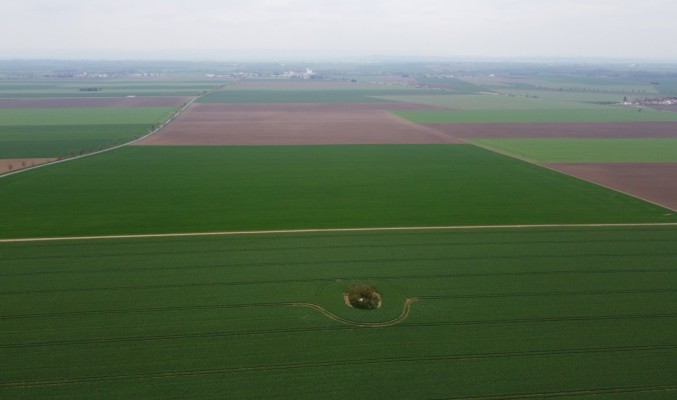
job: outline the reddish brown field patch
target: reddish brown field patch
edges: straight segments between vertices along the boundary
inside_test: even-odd
[[[299,145],[322,144],[395,144],[458,143],[458,141],[434,130],[405,120],[381,109],[364,108],[360,105],[328,105],[318,104],[299,106],[284,104],[265,107],[261,104],[251,105],[194,104],[167,127],[139,143],[137,145]]]
[[[562,164],[544,164],[550,168],[590,181],[655,203],[677,211],[677,163],[596,163]]]
[[[457,138],[562,138],[677,138],[677,122],[623,122],[621,123],[493,123],[479,124],[473,123],[439,124],[426,125],[441,132]]]
[[[140,107],[178,107],[190,101],[193,97],[107,97],[105,98],[28,98],[6,99],[0,99],[0,109],[21,109],[44,108],[94,108],[117,107],[127,107],[131,108]]]
[[[57,160],[54,158],[21,158],[19,159],[0,159],[0,174],[6,173],[33,166]]]
[[[227,111],[230,112],[260,112],[265,111],[269,112],[273,111],[286,112],[352,112],[382,110],[398,111],[399,110],[428,110],[445,109],[440,107],[420,104],[399,102],[367,102],[365,103],[199,103],[192,106],[190,111],[197,112]]]

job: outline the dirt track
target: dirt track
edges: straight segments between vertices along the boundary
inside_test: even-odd
[[[664,206],[673,210],[677,210],[677,163],[582,163],[578,164],[544,164],[549,167],[581,178]]]
[[[360,104],[345,105],[321,104],[300,106],[296,105],[248,105],[194,104],[167,127],[136,145],[300,145],[323,144],[424,144],[428,143],[443,144],[461,143],[460,141],[438,132],[433,129],[409,122],[381,109],[363,109]]]
[[[614,224],[610,223],[588,224],[553,224],[531,225],[500,225],[452,226],[420,226],[398,227],[329,228],[250,231],[193,232],[179,233],[139,234],[90,236],[52,237],[0,239],[0,243],[45,242],[57,241],[135,239],[152,238],[183,237],[220,236],[286,234],[313,233],[349,232],[409,231],[468,230],[517,229],[521,230],[528,229],[557,228],[581,228],[638,227],[677,227],[677,223],[622,223]]]
[[[330,312],[321,306],[313,303],[288,303],[286,305],[307,307],[316,310],[332,320],[357,327],[367,327],[376,328],[392,326],[404,321],[409,315],[412,303],[419,300],[418,298],[407,298],[404,303],[402,313],[392,320],[381,322],[362,322],[350,320],[339,316]]]
[[[21,109],[44,108],[90,108],[123,107],[178,107],[190,101],[193,97],[106,97],[104,98],[34,98],[0,99],[0,109]]]
[[[469,123],[447,124],[431,124],[425,125],[456,138],[579,138],[677,138],[677,122],[623,122],[621,123]]]

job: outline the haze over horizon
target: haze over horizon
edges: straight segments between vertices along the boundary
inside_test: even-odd
[[[671,0],[645,0],[641,4],[628,0],[478,0],[460,3],[443,0],[421,0],[414,5],[404,0],[344,0],[340,2],[324,0],[251,0],[247,2],[208,0],[163,0],[96,2],[81,0],[25,0],[4,5],[0,20],[0,58],[97,58],[101,59],[130,58],[155,59],[261,59],[279,57],[331,58],[380,56],[384,57],[571,58],[677,61],[673,40],[677,3]]]

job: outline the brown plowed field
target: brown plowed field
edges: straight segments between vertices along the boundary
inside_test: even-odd
[[[112,97],[104,98],[34,98],[0,99],[0,109],[23,109],[46,108],[94,108],[117,107],[127,107],[131,108],[140,107],[178,107],[190,101],[192,97]]]
[[[268,111],[291,112],[346,112],[382,110],[389,110],[393,111],[404,110],[442,110],[446,108],[420,104],[397,102],[368,102],[366,103],[200,103],[193,106],[190,111],[199,112],[228,111],[237,112],[253,112]]]
[[[363,109],[359,104],[348,108],[344,105],[306,105],[296,108],[283,105],[279,108],[262,109],[260,105],[239,105],[233,110],[234,105],[214,104],[194,104],[169,125],[157,133],[136,144],[139,145],[300,145],[323,144],[420,144],[433,143],[438,144],[459,143],[459,141],[426,127],[412,123],[380,109]]]
[[[677,211],[677,163],[596,163],[558,164],[544,164],[554,169],[601,185],[606,186],[661,205]]]
[[[2,174],[13,171],[32,166],[57,160],[54,158],[23,158],[21,159],[0,159],[0,174]],[[10,169],[10,165],[13,167]]]
[[[677,122],[623,122],[621,123],[481,123],[437,124],[425,125],[457,138],[594,138],[677,138]]]

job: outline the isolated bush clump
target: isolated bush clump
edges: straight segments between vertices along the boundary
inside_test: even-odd
[[[375,309],[380,307],[382,302],[381,295],[373,285],[365,284],[353,284],[346,293],[347,299],[352,307],[360,309]]]

